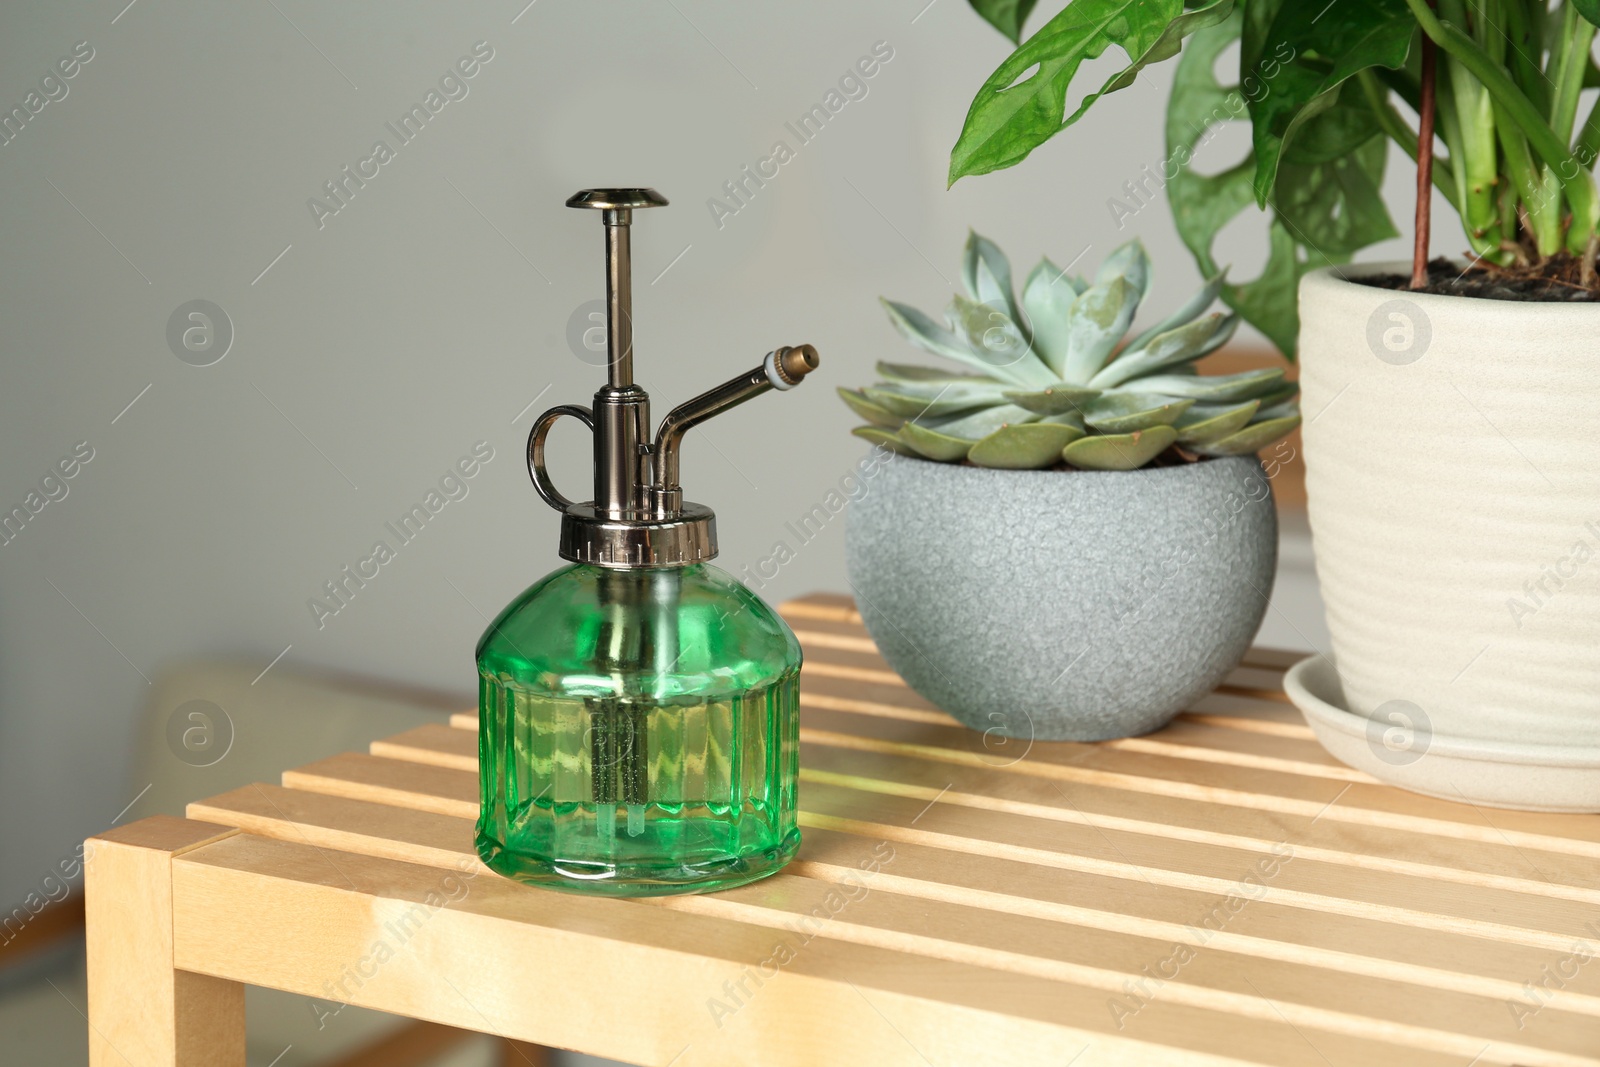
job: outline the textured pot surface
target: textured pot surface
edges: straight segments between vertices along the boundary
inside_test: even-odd
[[[1261,622],[1275,573],[1277,525],[1268,478],[1255,457],[1233,457],[1182,466],[1129,472],[1005,471],[900,458],[884,464],[846,517],[849,576],[864,622],[888,662],[919,694],[975,729],[1040,740],[1095,740],[1138,734],[1158,728],[1215,685],[1240,661]]]
[[[1300,353],[1310,525],[1336,665],[1350,712],[1372,719],[1405,721],[1439,739],[1498,740],[1552,748],[1600,745],[1600,360],[1600,306],[1496,301],[1406,293],[1354,283],[1355,268],[1315,271],[1302,281]],[[1385,264],[1362,269],[1408,273],[1409,265]]]

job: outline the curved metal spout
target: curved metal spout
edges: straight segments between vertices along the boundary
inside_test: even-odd
[[[793,387],[820,364],[816,348],[808,344],[795,347],[782,347],[769,354],[762,364],[676,407],[661,420],[652,449],[655,465],[652,490],[653,508],[657,516],[671,515],[682,507],[682,491],[679,481],[681,441],[688,430],[713,417],[771,389],[786,390]]]

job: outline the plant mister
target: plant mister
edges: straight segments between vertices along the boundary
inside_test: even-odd
[[[675,408],[650,432],[649,395],[633,381],[630,234],[633,211],[668,203],[651,189],[591,189],[573,195],[566,206],[600,210],[605,237],[608,380],[594,395],[592,407],[561,405],[541,413],[528,436],[527,461],[534,488],[561,515],[559,555],[571,563],[533,584],[500,613],[479,641],[481,806],[475,845],[487,867],[521,882],[613,896],[710,891],[746,883],[778,871],[799,848],[796,812],[800,646],[785,622],[748,588],[708,562],[718,554],[712,509],[684,500],[679,481],[679,450],[687,430],[763,392],[790,389],[819,364],[811,345],[776,348],[760,365]],[[588,425],[593,437],[593,498],[578,504],[556,491],[545,465],[546,437],[563,415]]]

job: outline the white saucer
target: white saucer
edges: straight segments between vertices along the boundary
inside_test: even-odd
[[[1488,806],[1541,811],[1585,813],[1600,812],[1600,749],[1531,745],[1447,736],[1436,733],[1398,734],[1399,745],[1385,746],[1383,731],[1395,729],[1346,710],[1338,676],[1330,662],[1319,654],[1296,663],[1285,675],[1285,690],[1326,750],[1342,762],[1386,782],[1425,795]]]

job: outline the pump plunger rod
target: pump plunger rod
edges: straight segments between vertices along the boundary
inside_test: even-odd
[[[714,514],[708,507],[684,501],[679,482],[679,450],[686,430],[767,390],[788,390],[818,366],[817,352],[810,344],[771,351],[762,363],[672,410],[651,438],[650,397],[634,380],[631,284],[631,227],[633,210],[667,205],[666,199],[648,188],[586,189],[567,199],[567,207],[596,209],[602,212],[606,262],[607,382],[594,395],[592,408],[563,405],[546,411],[535,421],[528,440],[528,469],[536,488],[547,503],[563,513],[560,554],[571,561],[621,568],[684,567],[716,556]],[[593,501],[577,503],[557,491],[545,466],[545,441],[551,427],[563,414],[578,418],[592,429],[594,442]]]

